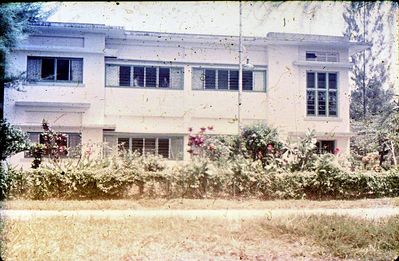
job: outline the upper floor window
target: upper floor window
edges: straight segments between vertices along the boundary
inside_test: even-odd
[[[315,72],[307,72],[307,84],[307,116],[337,116],[337,73]]]
[[[313,51],[307,51],[306,54],[306,60],[309,61],[313,61],[332,62],[338,62],[339,60],[339,56],[338,52],[331,52]]]
[[[239,90],[239,70],[223,69],[207,69],[193,68],[193,89],[199,90],[203,89],[208,90]],[[266,71],[248,71],[244,70],[242,77],[242,89],[245,91],[265,91],[266,87]]]
[[[30,57],[30,55],[27,59],[27,78],[29,82],[45,81],[56,82],[73,82],[82,83],[83,77],[83,58],[45,57]]]
[[[106,86],[112,87],[115,86],[138,87],[159,88],[183,89],[183,68],[173,68],[152,66],[130,65],[116,65],[106,64]]]

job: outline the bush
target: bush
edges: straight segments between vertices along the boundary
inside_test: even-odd
[[[201,198],[206,197],[211,194],[215,195],[219,192],[223,191],[224,178],[226,174],[222,172],[220,168],[210,160],[206,158],[195,158],[190,162],[178,167],[174,168],[176,175],[176,185],[181,194],[180,195],[184,197]]]
[[[311,170],[316,159],[317,159],[316,150],[316,141],[314,131],[309,131],[305,137],[300,139],[298,142],[292,144],[288,143],[284,148],[285,152],[283,153],[282,158],[284,163],[283,166],[289,170],[294,172],[299,171]]]
[[[95,160],[88,157],[83,157],[78,161],[70,159],[64,159],[59,162],[50,162],[38,168],[24,171],[20,170],[10,169],[7,179],[3,179],[0,184],[3,188],[10,188],[9,197],[24,197],[34,199],[63,198],[67,199],[76,198],[122,198],[131,195],[131,190],[133,186],[138,186],[138,195],[156,197],[182,197],[195,198],[229,196],[252,197],[261,197],[267,199],[348,199],[374,197],[390,197],[399,196],[399,169],[393,169],[383,173],[367,172],[352,173],[345,170],[338,162],[338,157],[330,154],[326,154],[316,158],[309,171],[294,172],[274,171],[264,167],[260,160],[254,160],[238,155],[221,163],[205,157],[195,157],[189,162],[170,167],[166,166],[165,162],[161,157],[150,155],[143,157],[137,154],[118,151],[107,158]]]
[[[254,161],[245,158],[239,155],[229,162],[230,167],[231,171],[231,177],[227,181],[227,186],[232,188],[231,194],[236,195],[256,195],[259,191],[259,185],[265,183],[266,174],[263,168],[262,162],[259,160]]]
[[[207,148],[204,156],[208,158],[213,161],[219,161],[222,163],[226,161],[234,158],[239,152],[239,135],[222,135],[212,136],[208,135],[210,136],[206,136],[205,143],[205,148]]]
[[[5,162],[1,162],[0,169],[0,200],[2,200],[6,198],[8,194],[10,186],[11,186],[11,178],[9,172],[13,171],[9,169],[9,165],[8,167]]]
[[[268,127],[266,124],[258,123],[244,128],[241,134],[241,140],[243,144],[245,155],[253,160],[260,160],[266,166],[270,161],[270,156],[274,157],[279,156],[283,147],[283,143],[279,140],[277,129]]]
[[[6,120],[0,120],[0,161],[3,161],[14,154],[23,151],[28,150],[31,146],[27,137],[25,133],[21,130],[11,126]]]
[[[6,159],[14,154],[18,153],[22,151],[28,150],[31,146],[26,135],[23,131],[12,126],[5,120],[0,120],[0,182],[0,200],[5,199],[7,195],[11,180],[10,179],[10,174],[8,174],[8,166],[5,162]]]

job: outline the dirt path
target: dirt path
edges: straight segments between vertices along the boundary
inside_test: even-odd
[[[363,208],[341,209],[324,208],[308,209],[266,209],[262,210],[256,209],[230,209],[208,210],[201,209],[195,210],[118,210],[64,210],[60,211],[50,210],[1,210],[0,213],[1,218],[10,219],[28,220],[34,218],[70,217],[77,218],[99,218],[114,219],[137,218],[162,218],[175,217],[191,219],[202,218],[215,218],[238,219],[259,218],[263,217],[268,219],[280,217],[302,215],[345,215],[356,218],[375,219],[397,215],[399,215],[399,207],[381,207],[379,208]]]

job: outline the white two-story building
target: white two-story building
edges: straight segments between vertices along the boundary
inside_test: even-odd
[[[94,24],[62,23],[43,23],[32,25],[33,33],[16,47],[8,58],[8,71],[15,73],[26,72],[27,80],[17,88],[7,88],[5,96],[5,117],[13,124],[28,132],[32,140],[40,142],[41,122],[45,118],[55,130],[68,134],[68,146],[107,142],[111,144],[123,143],[128,149],[155,153],[174,160],[189,160],[187,152],[188,130],[191,126],[195,131],[202,127],[213,126],[212,134],[236,134],[238,130],[237,124],[238,104],[238,36],[182,34],[128,31],[123,28]],[[241,117],[243,126],[254,122],[262,122],[279,129],[281,136],[294,138],[304,135],[308,129],[315,129],[320,146],[333,150],[337,148],[344,152],[349,150],[350,129],[349,118],[349,103],[350,95],[348,71],[352,68],[348,57],[368,46],[352,42],[345,37],[278,33],[268,33],[266,37],[243,37],[243,61],[254,65],[243,71]],[[12,159],[13,163],[31,162],[21,153]]]

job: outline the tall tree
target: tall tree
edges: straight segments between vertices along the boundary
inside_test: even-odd
[[[0,85],[0,120],[4,119],[4,89],[8,84],[13,82],[21,76],[9,75],[6,74],[7,58],[7,54],[16,46],[18,42],[22,40],[30,30],[29,24],[45,20],[50,15],[51,11],[44,11],[41,3],[9,3],[0,5]]]
[[[355,120],[365,119],[369,116],[376,115],[385,110],[392,109],[393,87],[393,78],[390,78],[391,63],[390,58],[391,58],[395,40],[394,23],[396,13],[398,6],[396,2],[366,2],[351,2],[346,4],[345,10],[343,15],[346,25],[344,35],[355,41],[362,41],[372,44],[372,47],[364,52],[355,54],[352,58],[355,62],[353,67],[351,79],[353,80],[355,88],[352,90],[352,94],[350,110],[351,118]]]

